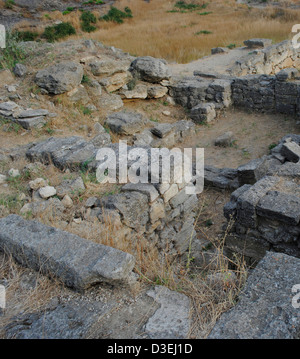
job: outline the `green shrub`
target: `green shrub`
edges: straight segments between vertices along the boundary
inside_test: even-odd
[[[10,9],[12,9],[13,5],[15,5],[15,1],[13,0],[6,0],[4,4],[5,8]]]
[[[68,36],[76,34],[76,30],[75,29],[71,24],[67,22],[65,22],[52,26],[50,26],[46,27],[44,32],[42,36],[44,38],[49,42],[53,42],[58,40],[59,39],[64,38]]]
[[[212,34],[212,32],[207,30],[202,30],[195,33],[195,35],[197,35],[206,34],[204,35]]]
[[[106,21],[110,21],[115,22],[120,24],[123,23],[124,19],[127,18],[131,18],[133,17],[131,9],[128,7],[127,6],[124,10],[124,12],[112,6],[108,13],[101,18],[102,20]]]
[[[18,41],[35,41],[39,35],[38,33],[29,31],[17,31],[13,32],[15,33],[18,39]]]
[[[91,24],[95,24],[97,21],[97,19],[95,15],[89,11],[84,11],[81,16],[80,18],[81,22],[81,29],[85,32],[90,32],[88,33],[95,31],[97,28]]]
[[[179,9],[183,10],[187,10],[192,11],[200,9],[205,9],[208,5],[209,4],[205,3],[201,5],[199,4],[187,3],[184,1],[178,1],[174,6]]]
[[[101,0],[90,0],[85,2],[84,1],[83,5],[101,5],[105,3]]]
[[[16,64],[22,62],[25,58],[25,54],[24,50],[20,47],[18,35],[17,33],[9,32],[9,30],[6,34],[6,48],[2,49],[0,49],[0,69],[6,68],[11,69],[13,69]]]

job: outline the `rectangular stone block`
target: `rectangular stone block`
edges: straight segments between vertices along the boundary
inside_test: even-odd
[[[272,219],[281,221],[291,225],[298,225],[300,220],[300,198],[290,194],[283,193],[276,191],[269,191],[259,202],[256,208],[258,216],[266,217]]]
[[[45,225],[36,221],[28,221],[17,215],[10,215],[7,217],[0,219],[0,250],[12,255],[15,260],[21,264],[47,275],[53,276],[58,278],[66,285],[78,290],[82,290],[97,283],[104,282],[112,284],[123,284],[127,283],[135,263],[135,258],[131,255],[122,251],[84,239],[76,235]]]

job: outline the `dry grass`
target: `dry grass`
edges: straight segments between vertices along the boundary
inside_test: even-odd
[[[41,309],[54,298],[58,296],[64,287],[56,280],[50,279],[41,274],[22,267],[15,262],[10,256],[0,253],[0,280],[5,282],[6,294],[6,307],[2,316],[0,316],[0,338],[4,336],[3,328],[12,321],[14,317],[21,313],[24,314],[33,312]]]
[[[204,10],[185,13],[168,13],[173,7],[175,1],[152,0],[148,3],[140,0],[119,0],[116,5],[121,9],[127,6],[131,7],[134,17],[121,25],[110,23],[100,23],[100,29],[94,33],[89,34],[91,38],[101,41],[106,45],[118,47],[134,55],[148,55],[182,63],[186,63],[209,54],[212,47],[225,46],[232,44],[241,45],[245,39],[257,37],[270,38],[276,43],[290,37],[292,27],[300,16],[300,11],[287,9],[279,11],[273,8],[259,9],[251,8],[246,5],[239,5],[234,1],[230,0],[226,2],[220,1],[211,2]],[[194,35],[201,30],[209,30],[212,34]],[[213,12],[207,15],[199,15],[199,12]],[[197,1],[198,4],[204,1]]]
[[[221,196],[208,191],[200,197],[200,207],[198,213],[198,224],[196,228],[199,236],[210,243],[214,254],[211,261],[200,267],[193,265],[193,260],[190,253],[185,257],[178,257],[169,253],[167,248],[163,250],[159,250],[156,245],[134,231],[123,228],[118,221],[113,221],[111,215],[104,216],[104,221],[100,226],[98,220],[80,224],[71,223],[67,228],[68,231],[95,242],[111,246],[135,255],[136,261],[135,271],[140,277],[140,284],[163,285],[171,289],[185,294],[191,299],[192,307],[191,314],[193,323],[190,333],[190,338],[205,338],[210,332],[220,315],[234,306],[236,299],[244,285],[247,275],[247,270],[243,258],[236,257],[230,260],[224,252],[224,244],[228,232],[217,238],[214,231],[210,231],[203,225],[207,218],[213,218],[216,228],[220,224],[213,211],[207,208],[212,208],[210,202]]]
[[[210,54],[211,48],[219,46],[227,46],[231,44],[242,46],[244,40],[257,37],[270,38],[275,42],[279,42],[291,37],[292,26],[300,20],[300,10],[290,9],[286,3],[281,9],[270,5],[263,9],[259,9],[243,4],[238,4],[233,0],[229,0],[225,2],[220,0],[214,1],[195,0],[194,3],[201,4],[208,4],[205,9],[184,13],[169,11],[174,10],[175,0],[170,1],[164,0],[152,0],[148,3],[140,0],[117,0],[115,6],[121,9],[129,6],[133,13],[133,19],[126,19],[123,24],[108,23],[102,21],[97,23],[98,30],[90,34],[81,32],[80,21],[80,11],[75,11],[65,15],[58,11],[44,13],[43,22],[34,29],[26,21],[19,25],[18,29],[35,31],[42,33],[43,29],[57,20],[70,22],[78,32],[71,38],[90,38],[100,41],[109,46],[114,46],[136,56],[143,56],[148,55],[180,63],[186,63]],[[108,7],[104,6],[93,12],[97,17],[107,12]],[[196,34],[206,29],[210,34]]]

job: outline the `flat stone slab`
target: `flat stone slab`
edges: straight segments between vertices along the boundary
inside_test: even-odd
[[[295,308],[295,295],[297,294],[292,292],[292,288],[299,283],[300,259],[280,253],[268,252],[253,271],[249,277],[244,290],[237,305],[229,311],[223,314],[209,335],[209,339],[300,339],[300,308]]]
[[[12,255],[17,262],[48,275],[57,277],[68,286],[80,290],[85,289],[97,283],[104,282],[114,284],[127,283],[135,263],[135,259],[132,255],[104,245],[94,243],[78,236],[52,227],[46,226],[36,221],[28,221],[17,215],[10,215],[7,217],[0,219],[0,250],[4,251]]]
[[[147,294],[151,297],[158,303],[161,305],[160,307],[148,321],[145,327],[145,333],[152,339],[186,339],[190,328],[190,320],[189,316],[190,306],[190,301],[188,297],[183,294],[169,290],[167,287],[157,286],[152,290],[150,290]]]
[[[70,168],[72,169],[80,167],[81,165],[94,159],[97,151],[95,147],[92,143],[88,142],[81,137],[77,136],[70,137],[64,138],[59,138],[51,137],[45,141],[38,143],[30,148],[26,153],[27,158],[32,161],[40,161],[44,163],[53,163],[57,167],[61,169]]]
[[[257,214],[264,217],[281,221],[291,225],[298,225],[300,218],[300,198],[293,194],[289,194],[283,193],[276,191],[269,191],[267,195],[262,198],[256,207]]]
[[[106,121],[106,125],[115,133],[129,135],[135,134],[136,132],[140,132],[144,127],[147,121],[141,114],[133,112],[128,112],[122,111],[120,112],[114,113],[109,116]]]

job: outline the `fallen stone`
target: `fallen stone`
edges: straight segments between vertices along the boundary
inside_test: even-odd
[[[115,113],[109,115],[105,123],[114,133],[120,134],[131,135],[141,131],[147,122],[147,121],[141,114],[133,112],[127,112],[124,111]]]
[[[135,86],[134,89],[130,90],[126,90],[122,92],[123,96],[127,99],[146,99],[148,95],[148,90],[147,86],[142,84],[139,84]]]
[[[42,70],[38,71],[35,77],[35,81],[37,85],[52,94],[61,94],[67,92],[80,85],[83,75],[83,68],[81,65],[74,62],[69,61],[54,65]]]
[[[85,186],[83,181],[81,177],[77,177],[76,179],[69,179],[63,180],[61,184],[56,187],[58,197],[62,198],[66,195],[74,194],[83,192],[85,190]]]
[[[29,182],[29,186],[31,189],[36,191],[37,190],[41,188],[41,187],[45,187],[49,184],[48,183],[45,179],[41,178],[36,178],[36,179]]]
[[[160,85],[150,85],[152,86],[148,86],[147,93],[147,97],[150,98],[156,98],[154,99],[160,98],[164,96],[168,93],[168,88]]]
[[[20,175],[20,173],[18,169],[11,168],[8,172],[8,175],[11,177],[16,178],[14,177],[19,177]]]
[[[272,45],[272,41],[271,39],[255,38],[253,39],[251,39],[244,41],[245,46],[252,49],[255,48],[264,48]]]
[[[213,48],[212,47],[211,52],[212,55],[217,54],[228,53],[230,51],[229,48],[223,47],[215,47],[217,48]]]
[[[98,106],[99,104],[100,109],[103,109],[111,111],[117,110],[123,107],[124,105],[124,104],[121,97],[119,95],[115,94],[103,94],[98,101]]]
[[[106,282],[112,284],[125,284],[131,275],[135,262],[133,256],[119,250],[89,241],[67,232],[52,227],[46,226],[36,221],[27,221],[16,215],[11,215],[7,217],[0,219],[0,246],[1,250],[12,255],[16,261],[28,267],[48,275],[57,277],[68,286],[79,290],[83,290],[97,283]]]
[[[86,141],[81,137],[75,136],[64,138],[58,138],[52,137],[35,145],[30,147],[26,152],[26,157],[33,162],[39,161],[47,164],[52,162],[57,167],[61,169],[71,168],[71,169],[80,167],[94,158],[96,153],[96,149],[93,144]]]
[[[18,63],[14,66],[13,73],[16,75],[14,76],[20,77],[24,77],[27,73],[28,71],[26,66],[22,64]]]
[[[299,309],[293,306],[292,297],[293,299],[292,288],[299,282],[300,260],[294,257],[279,253],[268,252],[265,256],[251,273],[237,305],[227,312],[223,314],[209,335],[208,339],[299,339],[300,327],[300,313]]]
[[[117,73],[123,72],[127,71],[129,67],[129,63],[122,61],[117,61],[109,59],[104,59],[106,60],[98,60],[89,63],[90,68],[92,73],[96,76],[100,76],[104,75],[111,76]]]
[[[291,141],[283,144],[281,148],[281,153],[288,161],[293,162],[298,162],[300,159],[300,146],[295,142]]]
[[[162,123],[158,124],[150,130],[156,136],[160,138],[164,138],[169,134],[170,134],[173,129],[173,125],[168,123]]]
[[[117,210],[121,215],[123,219],[123,223],[129,227],[136,229],[145,226],[149,219],[148,206],[148,196],[142,193],[138,192],[131,192],[127,191],[115,195],[111,195],[106,197],[101,198],[101,203],[100,208],[111,210]]]
[[[223,147],[228,147],[232,144],[233,138],[233,132],[229,131],[225,133],[217,138],[214,143],[216,145],[214,146]]]
[[[294,226],[299,224],[300,218],[300,198],[294,195],[283,193],[276,191],[270,191],[260,200],[256,208],[257,214],[263,217],[269,218],[273,220],[278,220]]]
[[[132,72],[133,76],[141,80],[153,83],[158,83],[164,80],[168,80],[170,77],[170,72],[166,63],[164,60],[154,58],[149,56],[139,57],[132,62],[129,70]]]
[[[161,286],[157,286],[152,290],[150,290],[147,294],[160,304],[160,307],[148,321],[145,326],[145,333],[152,339],[186,339],[190,328],[190,321],[189,317],[190,307],[190,301],[188,297],[183,294],[169,290],[168,288]]]
[[[42,198],[47,199],[54,196],[55,194],[56,196],[56,189],[54,187],[50,186],[45,186],[47,187],[43,187],[39,189],[39,194],[41,197]]]
[[[13,121],[17,123],[25,129],[28,130],[30,130],[34,128],[42,128],[47,122],[44,116],[38,116],[40,117],[22,118],[16,119]]]

